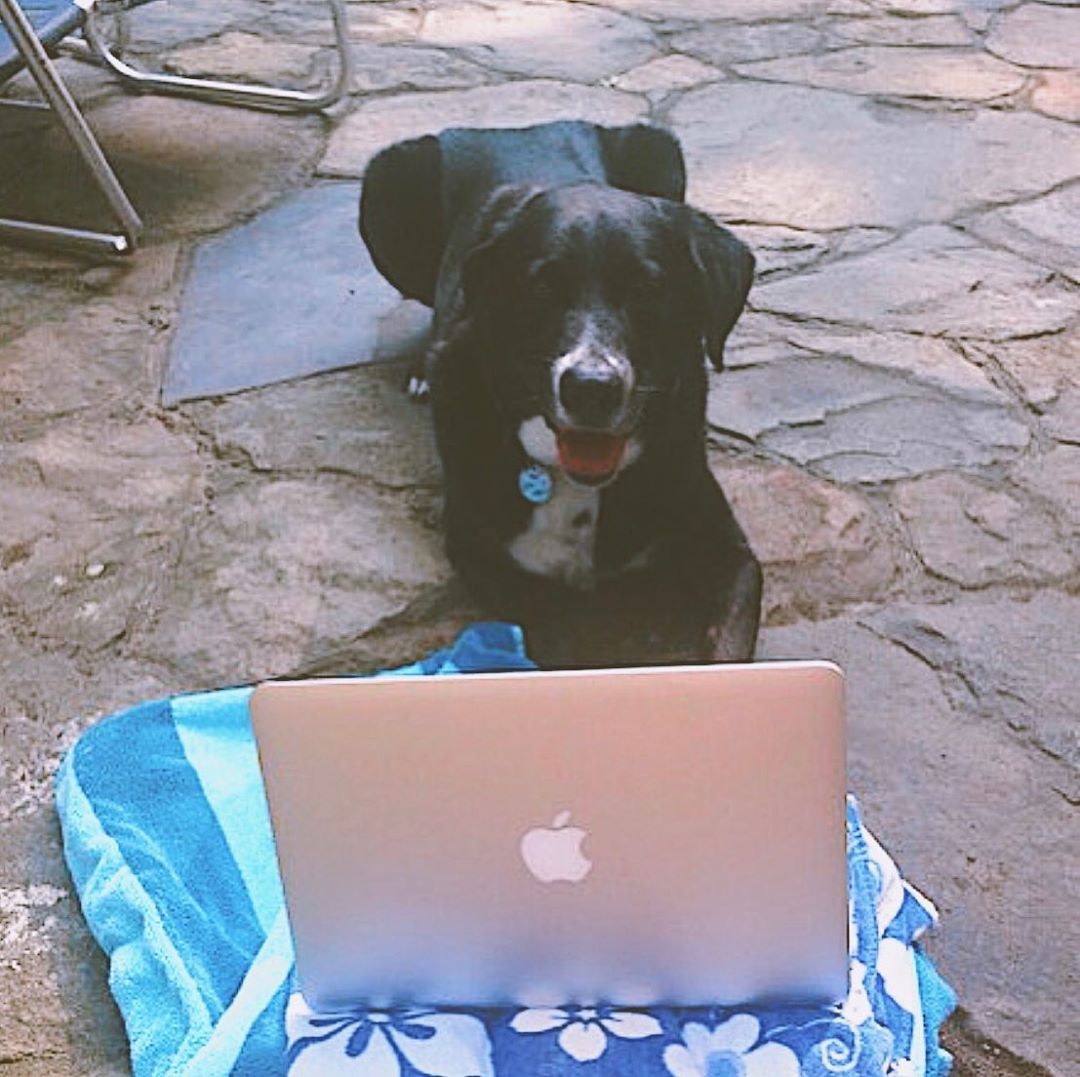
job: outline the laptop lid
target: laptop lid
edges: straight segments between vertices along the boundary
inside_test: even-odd
[[[293,935],[300,988],[315,1009],[417,1002],[454,1005],[669,1004],[686,1006],[780,1001],[833,1002],[848,990],[843,679],[836,666],[818,661],[756,664],[264,683],[255,690],[251,708]]]

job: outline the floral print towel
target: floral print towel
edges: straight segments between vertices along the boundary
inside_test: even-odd
[[[937,1045],[937,1030],[952,1004],[951,994],[914,942],[937,918],[931,903],[902,880],[894,863],[862,826],[855,800],[849,799],[847,815],[850,911],[851,987],[847,1000],[839,1007],[761,1010],[587,1007],[481,1010],[412,1009],[315,1014],[295,991],[286,1010],[291,1077],[520,1077],[823,1077],[834,1074],[849,1077],[939,1077],[949,1071],[949,1058]]]
[[[847,813],[853,984],[847,1002],[834,1010],[789,1012],[637,1010],[601,1007],[447,1012],[424,1010],[311,1014],[294,990],[292,949],[248,710],[249,687],[147,702],[93,724],[70,750],[56,777],[56,795],[65,853],[88,926],[110,959],[109,984],[127,1027],[134,1077],[304,1077],[418,1077],[560,1077],[784,1077],[788,1074],[913,1075],[947,1073],[948,1057],[937,1047],[937,1031],[953,1004],[952,994],[914,943],[935,918],[931,906],[903,882],[891,861],[861,826],[854,802]],[[417,675],[531,668],[518,628],[484,623],[466,630],[453,646],[399,672]]]

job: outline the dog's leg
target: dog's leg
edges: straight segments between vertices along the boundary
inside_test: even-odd
[[[753,660],[759,627],[762,591],[762,572],[759,562],[746,548],[746,558],[734,573],[730,585],[722,594],[716,621],[706,628],[702,657],[707,661],[730,662],[747,662]]]
[[[423,366],[411,368],[406,388],[407,393],[414,402],[421,404],[426,402],[430,394],[430,386],[425,374]]]
[[[407,376],[404,388],[408,396],[417,404],[426,404],[430,396],[433,369],[445,344],[437,340],[432,340],[426,348],[416,354],[407,367]]]
[[[487,541],[479,534],[475,525],[469,527],[454,510],[454,504],[448,500],[444,521],[447,554],[452,564],[485,616],[522,622],[538,616],[548,615],[565,603],[571,592],[558,583],[523,572],[514,566],[493,541]]]
[[[687,503],[688,510],[674,531],[674,539],[660,568],[673,602],[682,603],[690,620],[698,625],[700,661],[746,662],[753,658],[759,627],[762,591],[761,568],[719,485],[711,474],[706,472],[697,496]]]

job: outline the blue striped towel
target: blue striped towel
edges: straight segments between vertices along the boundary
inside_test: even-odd
[[[292,950],[248,711],[249,688],[239,688],[145,703],[90,727],[68,754],[57,775],[57,799],[67,859],[88,925],[110,960],[110,986],[127,1026],[134,1074],[196,1077],[235,1074],[335,1077],[454,1077],[558,1075],[585,1077],[822,1077],[826,1074],[938,1077],[948,1072],[950,1058],[938,1045],[938,1031],[956,1000],[915,941],[937,918],[931,904],[901,879],[895,865],[862,826],[854,800],[848,804],[851,992],[842,1007],[782,1011],[591,1008],[311,1013],[294,989]],[[421,675],[532,668],[514,626],[485,623],[466,630],[452,647],[400,672]]]

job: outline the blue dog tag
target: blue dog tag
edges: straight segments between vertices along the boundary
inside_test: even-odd
[[[532,504],[538,505],[547,503],[551,499],[553,490],[553,483],[550,475],[546,469],[538,465],[531,465],[520,471],[518,479],[519,489],[523,497]]]

